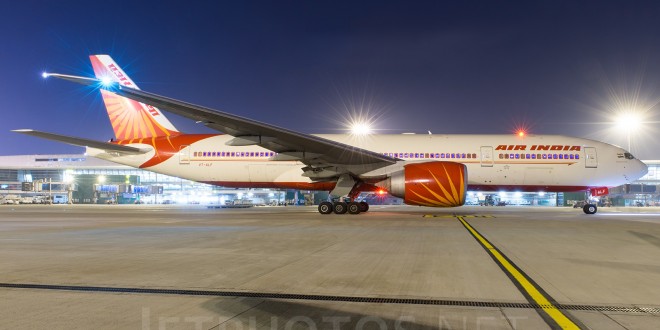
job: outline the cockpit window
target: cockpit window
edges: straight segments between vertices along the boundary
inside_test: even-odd
[[[625,152],[627,153],[624,153],[625,158],[631,160],[636,158],[631,154],[632,153]]]

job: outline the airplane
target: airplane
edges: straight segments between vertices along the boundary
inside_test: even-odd
[[[368,211],[369,203],[356,201],[358,193],[383,190],[403,199],[406,204],[433,207],[457,207],[465,204],[467,191],[565,192],[582,191],[591,196],[607,195],[609,187],[633,182],[647,173],[646,165],[622,148],[594,140],[557,135],[377,134],[358,136],[351,134],[306,134],[141,90],[109,55],[90,55],[95,78],[44,72],[44,77],[60,78],[99,89],[115,133],[115,139],[104,142],[27,129],[15,130],[20,133],[85,147],[88,155],[121,164],[204,183],[226,187],[294,189],[330,192],[330,200],[319,203],[318,210],[321,214],[357,214]],[[160,109],[194,120],[222,134],[186,134],[177,130]],[[583,209],[585,214],[597,213],[596,204],[587,203]]]

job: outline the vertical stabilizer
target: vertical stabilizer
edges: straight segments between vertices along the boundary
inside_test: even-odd
[[[107,91],[101,90],[102,97],[117,139],[124,140],[180,135],[178,131],[163,114],[160,110],[155,107],[122,97]],[[126,73],[122,70],[110,56],[106,55],[91,55],[90,58],[95,75],[98,79],[115,81],[124,86],[139,89]]]

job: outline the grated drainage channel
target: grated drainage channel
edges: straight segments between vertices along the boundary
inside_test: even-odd
[[[115,287],[34,284],[15,283],[0,283],[0,288],[51,290],[93,292],[153,294],[226,297],[238,297],[255,298],[324,301],[393,304],[431,305],[444,306],[477,307],[535,309],[550,307],[536,304],[484,301],[453,300],[406,298],[371,297],[327,295],[292,294],[282,293],[203,290],[143,288]],[[631,313],[660,314],[660,308],[628,306],[610,306],[563,304],[556,304],[555,308],[563,310],[591,311],[608,312]]]

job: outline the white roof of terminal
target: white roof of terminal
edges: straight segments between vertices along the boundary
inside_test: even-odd
[[[0,169],[36,169],[69,168],[112,169],[133,169],[131,167],[88,156],[81,154],[65,155],[28,155],[6,156],[0,156]]]

